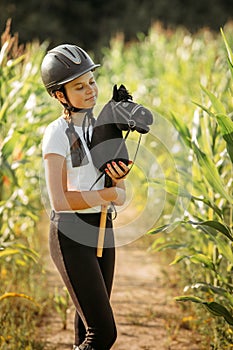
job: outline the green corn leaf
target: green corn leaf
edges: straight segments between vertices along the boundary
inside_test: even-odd
[[[208,311],[214,315],[219,316],[220,316],[224,317],[225,321],[232,326],[233,326],[233,318],[231,314],[227,309],[227,308],[220,304],[216,302],[205,302],[204,305]]]
[[[34,208],[28,204],[26,205],[21,204],[22,208],[23,206],[25,210],[20,216],[21,217],[29,217],[35,222],[36,222],[40,219],[39,218],[38,214],[35,213],[35,208]]]
[[[151,245],[149,249],[152,250],[156,249],[159,245],[164,244],[166,240],[165,237],[159,236],[161,237],[159,237],[156,239],[154,241]]]
[[[199,282],[195,284],[190,286],[191,289],[195,289],[214,294],[219,294],[217,295],[223,296],[229,300],[233,307],[233,297],[226,289],[203,282]]]
[[[206,198],[202,198],[194,196],[187,191],[184,187],[182,187],[176,182],[170,180],[166,180],[159,178],[151,178],[153,179],[149,180],[152,185],[156,187],[157,186],[163,188],[168,193],[177,196],[188,198],[193,202],[197,201],[201,201],[207,205],[209,207],[214,210],[219,217],[222,218],[222,211],[216,205]]]
[[[231,246],[228,241],[217,235],[217,232],[224,233],[222,234],[231,240],[229,241],[233,241],[233,238],[229,227],[218,222],[215,221],[197,222],[189,221],[187,222],[200,228],[204,233],[208,234],[218,247],[219,251],[229,262],[229,263],[233,264],[233,254]]]
[[[7,113],[6,113],[10,105],[10,101],[9,100],[5,100],[2,106],[1,105],[0,114],[0,121],[1,121],[5,122],[6,116]]]
[[[220,253],[232,264],[233,264],[233,253],[231,245],[225,240],[221,237],[215,237],[215,240],[218,247]]]
[[[203,174],[208,182],[211,186],[214,192],[216,192],[220,194],[231,203],[233,203],[233,199],[225,190],[225,189],[215,165],[209,157],[199,149],[197,145],[193,142],[192,145],[193,145],[193,149],[195,153],[200,167]]]
[[[190,295],[186,296],[180,296],[175,298],[176,301],[180,301],[183,302],[190,301],[196,303],[202,304],[209,312],[215,316],[222,316],[228,324],[233,325],[233,318],[230,312],[222,305],[216,302],[207,302],[197,297]]]
[[[12,155],[13,151],[18,147],[19,140],[19,136],[16,131],[11,136],[7,141],[8,142],[4,142],[5,140],[3,142],[4,144],[2,148],[2,154],[5,160],[6,159],[11,155]]]
[[[155,186],[157,185],[158,186],[164,189],[165,189],[166,192],[173,195],[178,196],[190,198],[191,196],[189,192],[184,188],[180,186],[177,182],[165,179],[158,178],[154,178],[150,180],[150,183]]]
[[[189,301],[197,303],[203,304],[203,300],[197,297],[190,295],[183,295],[185,296],[181,296],[175,297],[176,302],[177,301],[182,301],[184,302]]]
[[[192,262],[196,264],[200,264],[199,263],[203,265],[207,268],[211,269],[211,270],[215,271],[215,267],[211,259],[206,256],[203,254],[197,254],[193,255],[189,257]]]
[[[13,249],[10,248],[2,250],[0,252],[0,258],[2,258],[12,255],[18,254],[20,253],[18,249]]]
[[[209,115],[213,117],[216,115],[214,113],[210,111],[211,110],[201,104],[194,101],[193,102],[194,104],[199,107]]]
[[[160,251],[168,249],[175,249],[186,248],[187,246],[187,244],[184,244],[172,242],[170,243],[166,243],[162,244],[159,246],[153,249],[153,250],[158,251]]]
[[[191,199],[192,202],[199,201],[201,201],[209,207],[214,210],[215,213],[222,219],[223,217],[221,209],[219,208],[218,207],[215,203],[213,203],[209,200],[206,198],[202,198],[194,196],[192,196]]]
[[[229,154],[230,158],[233,164],[233,123],[231,119],[227,115],[223,114],[218,114],[214,117],[216,117],[220,130],[227,145],[227,150]]]
[[[231,231],[231,229],[225,224],[220,223],[220,222],[213,220],[207,220],[209,221],[196,222],[190,221],[188,222],[194,225],[203,226],[213,228],[219,232],[221,232],[223,234],[232,241],[233,241],[233,237]]]
[[[228,143],[227,141],[227,151],[232,162],[233,164],[233,145]],[[232,133],[231,138],[233,135]]]
[[[224,42],[225,45],[227,50],[228,58],[232,66],[233,66],[233,54],[231,49],[227,41],[226,37],[222,28],[220,28],[220,29]]]
[[[148,231],[147,233],[148,235],[155,234],[166,231],[169,227],[170,231],[172,230],[180,224],[183,223],[183,220],[176,220],[172,223],[163,225],[156,228],[154,228]]]
[[[213,228],[205,226],[200,226],[202,225],[198,226],[197,226],[201,231],[210,236],[210,239],[215,242],[215,239],[217,235],[216,229],[215,231]]]
[[[233,135],[232,137],[233,131],[233,123],[231,119],[227,115],[219,113],[220,114],[216,114],[216,118],[220,127],[222,135],[225,136],[232,135],[228,138],[230,139],[226,138],[226,141],[228,141],[232,143],[233,145]]]
[[[27,295],[22,293],[8,292],[6,293],[5,293],[1,295],[0,296],[0,301],[1,301],[7,298],[13,298],[11,297],[15,298],[17,297],[26,299],[32,302],[38,307],[40,307],[40,304],[39,304],[31,297]]]
[[[189,255],[191,256],[185,255],[179,256],[174,259],[170,264],[171,265],[172,265],[176,264],[185,259],[189,259],[192,262],[196,264],[201,264],[205,266],[205,267],[210,269],[214,271],[215,271],[215,267],[212,261],[206,256],[202,254],[196,254],[192,255]]]
[[[211,92],[202,85],[201,86],[202,90],[206,93],[209,98],[216,113],[221,113],[226,114],[226,110],[225,107],[217,97]]]
[[[147,232],[148,236],[150,234],[155,234],[166,231],[170,226],[170,224],[166,224],[161,226],[160,227],[154,228]]]
[[[3,157],[1,160],[0,176],[5,175],[6,175],[15,186],[18,186],[18,180],[16,176],[15,172],[11,167],[7,160],[6,161]]]
[[[225,35],[222,28],[220,30],[223,38],[226,49],[227,50],[228,62],[232,76],[233,76],[233,54],[231,49],[229,45]]]
[[[171,121],[179,133],[179,134],[182,138],[185,144],[190,148],[191,148],[191,140],[192,138],[187,125],[180,119],[177,118],[174,113],[171,113]]]
[[[178,263],[187,258],[189,258],[189,256],[185,255],[180,255],[182,256],[178,256],[168,265],[174,265]]]

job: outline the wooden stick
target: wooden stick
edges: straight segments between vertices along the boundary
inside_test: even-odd
[[[102,257],[103,248],[104,244],[104,240],[106,227],[107,211],[108,206],[106,205],[102,205],[101,208],[101,212],[100,223],[98,239],[97,250],[97,257]]]

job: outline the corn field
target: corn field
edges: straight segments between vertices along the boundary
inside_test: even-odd
[[[194,303],[201,331],[209,335],[208,349],[231,349],[233,341],[233,250],[233,235],[232,231],[233,209],[232,182],[233,168],[233,113],[232,85],[233,73],[233,48],[232,24],[228,23],[217,35],[205,29],[194,35],[180,28],[173,32],[165,31],[159,24],[153,25],[147,37],[138,33],[138,41],[125,45],[123,35],[119,35],[111,40],[109,48],[104,48],[102,66],[97,72],[97,82],[100,88],[99,105],[108,101],[114,84],[125,84],[137,102],[142,103],[153,111],[155,121],[151,131],[143,141],[143,145],[156,160],[147,165],[147,175],[143,177],[136,166],[132,180],[137,189],[138,204],[149,189],[150,217],[154,212],[155,219],[147,234],[154,238],[150,249],[158,252],[166,249],[173,257],[169,264],[177,264],[184,289],[176,299],[180,303]],[[53,112],[56,106],[49,98],[41,83],[39,70],[41,61],[46,49],[46,44],[30,43],[24,48],[17,45],[17,36],[10,36],[9,28],[2,36],[0,56],[1,81],[0,110],[1,145],[0,212],[1,231],[0,236],[0,263],[1,283],[0,290],[1,328],[0,341],[1,349],[43,349],[43,345],[30,338],[29,330],[25,333],[26,321],[31,322],[41,312],[42,298],[38,293],[36,278],[41,273],[39,250],[35,238],[36,226],[43,208],[40,187],[41,153],[41,140],[45,126],[53,117]],[[14,328],[7,312],[11,309],[11,299],[17,299],[18,312],[27,305],[31,319],[24,320],[25,329],[13,339]]]
[[[1,38],[0,65],[1,72],[0,79],[0,127],[1,131],[0,138],[1,149],[0,192],[0,272],[1,276],[0,295],[0,349],[43,349],[42,344],[36,340],[35,328],[38,316],[43,311],[40,302],[42,295],[40,288],[42,288],[43,272],[37,248],[38,243],[35,238],[36,226],[40,216],[41,210],[40,191],[38,186],[41,161],[40,144],[43,130],[44,120],[49,114],[49,110],[40,80],[40,63],[46,48],[37,43],[29,44],[24,48],[18,45],[17,35],[11,36],[10,31],[10,22]]]

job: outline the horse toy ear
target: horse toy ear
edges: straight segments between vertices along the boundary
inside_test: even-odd
[[[116,83],[113,88],[113,94],[112,99],[116,102],[131,100],[133,99],[131,95],[130,95],[128,91],[125,87],[125,86],[121,84],[118,90]]]

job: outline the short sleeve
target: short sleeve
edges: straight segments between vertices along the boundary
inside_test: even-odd
[[[61,125],[56,125],[50,124],[52,125],[48,125],[45,131],[42,142],[42,152],[43,156],[46,154],[51,153],[55,153],[64,156],[65,158],[69,149],[69,144],[67,136],[64,129],[59,126]]]

